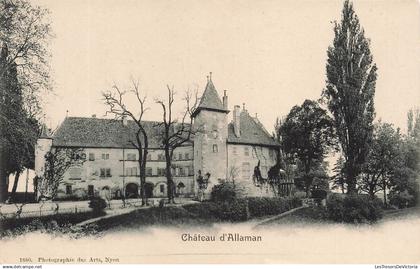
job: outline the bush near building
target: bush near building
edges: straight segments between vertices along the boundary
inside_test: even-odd
[[[196,204],[185,205],[184,208],[198,217],[218,220],[223,221],[230,221],[234,222],[239,221],[244,221],[251,218],[258,217],[280,214],[294,208],[301,206],[303,201],[298,197],[276,197],[272,198],[264,197],[248,197],[238,198],[236,186],[233,183],[224,181],[214,186],[211,192],[211,200]]]
[[[382,218],[383,211],[382,208],[383,205],[381,200],[375,197],[374,200],[367,195],[359,194],[348,195],[336,194],[330,194],[327,200],[327,214],[328,218],[332,220],[337,222],[354,223],[370,223],[375,222]]]

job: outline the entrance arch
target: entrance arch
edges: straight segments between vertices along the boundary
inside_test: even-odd
[[[125,194],[126,198],[138,198],[138,189],[139,189],[137,184],[133,183],[128,183],[125,188]]]
[[[145,185],[144,184],[146,198],[153,198],[153,194],[154,184],[149,182],[146,182]]]

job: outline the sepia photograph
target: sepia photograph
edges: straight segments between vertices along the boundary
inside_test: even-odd
[[[0,0],[0,264],[42,266],[73,264],[77,266],[144,264],[331,264],[364,264],[376,268],[419,268],[420,255],[420,2],[413,0],[289,0],[283,1],[195,0]]]

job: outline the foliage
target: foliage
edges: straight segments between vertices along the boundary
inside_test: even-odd
[[[248,198],[249,213],[251,217],[259,217],[263,216],[270,215],[280,214],[294,208],[301,206],[302,204],[301,198],[295,196],[290,197],[278,197],[274,198],[256,197]]]
[[[372,199],[368,195],[350,194],[346,195],[338,194],[331,194],[327,199],[327,208],[328,218],[337,222],[356,223],[366,223],[375,222],[381,218],[382,218],[382,202],[377,198]]]
[[[305,100],[301,106],[294,106],[287,116],[279,131],[282,135],[282,147],[286,154],[298,159],[303,169],[302,178],[306,192],[309,192],[314,176],[311,172],[324,158],[331,147],[335,145],[334,134],[334,128],[332,120],[324,109],[320,107],[317,102],[309,100]]]
[[[246,199],[237,199],[230,201],[226,201],[219,203],[219,210],[217,213],[217,217],[222,220],[226,221],[230,221],[234,222],[239,221],[244,221],[248,219],[249,217],[247,201]]]
[[[394,192],[389,195],[390,204],[397,206],[399,208],[404,208],[408,207],[413,206],[416,204],[416,198],[414,195],[410,194],[408,190],[403,190],[405,191],[398,192]]]
[[[373,139],[370,146],[366,162],[362,167],[362,172],[358,184],[361,191],[369,194],[373,198],[379,190],[386,191],[390,184],[390,180],[394,175],[396,170],[400,165],[402,156],[401,147],[402,139],[399,130],[395,130],[391,124],[378,122],[375,126]],[[386,196],[384,196],[384,201],[386,205]]]
[[[37,184],[38,198],[46,197],[47,198],[53,199],[56,197],[58,188],[61,182],[63,181],[65,172],[72,166],[80,166],[85,162],[86,158],[85,154],[83,149],[77,148],[67,148],[55,147],[45,154],[45,162],[44,173],[42,177],[38,177]]]
[[[8,48],[4,45],[0,52],[0,171],[0,180],[5,181],[9,174],[15,173],[15,179],[12,191],[12,201],[16,190],[18,181],[20,174],[25,168],[34,169],[34,150],[39,130],[38,121],[30,116],[24,108],[24,95],[22,87],[18,81],[16,65],[12,64],[7,68],[8,61],[10,57]],[[0,200],[4,200],[6,195],[7,190],[0,190]]]
[[[48,10],[32,4],[29,0],[0,0],[0,45],[7,48],[10,55],[4,65],[0,69],[0,77],[4,71],[12,66],[15,67],[18,81],[23,93],[25,109],[31,118],[38,118],[41,111],[40,106],[40,99],[42,96],[42,91],[50,88],[49,63],[50,54],[49,51],[49,43],[52,37]]]
[[[98,197],[92,197],[89,202],[89,208],[92,208],[94,212],[100,212],[105,211],[103,210],[107,207],[107,203],[104,198]]]
[[[211,191],[211,200],[215,202],[227,202],[235,200],[237,197],[237,191],[235,185],[231,182],[225,181],[215,185],[214,185]]]
[[[313,189],[311,192],[311,197],[317,199],[325,199],[327,196],[327,191],[323,189]]]
[[[374,98],[377,74],[377,68],[370,51],[370,41],[365,36],[364,30],[360,25],[358,16],[355,13],[352,3],[346,0],[343,9],[340,23],[335,22],[334,32],[335,36],[332,44],[327,51],[327,60],[326,71],[327,75],[326,86],[323,92],[329,110],[333,116],[337,134],[345,160],[344,166],[347,184],[347,189],[349,193],[356,193],[356,178],[360,174],[362,164],[365,162],[368,151],[368,147],[371,141],[373,132],[374,106]]]
[[[347,188],[346,183],[346,175],[344,167],[345,163],[345,160],[341,154],[332,170],[333,174],[330,180],[332,187],[331,187],[333,190],[340,189],[343,194]]]
[[[192,213],[194,216],[206,219],[217,219],[218,213],[220,210],[220,203],[211,202],[209,201],[205,201],[205,202],[189,204],[183,206],[183,208]]]
[[[401,157],[399,162],[394,168],[393,176],[389,179],[390,190],[389,194],[391,203],[399,207],[414,206],[418,204],[419,196],[419,188],[420,166],[420,111],[417,109],[411,109],[408,113],[407,135],[405,135],[401,145]]]
[[[88,234],[96,234],[96,231],[89,229],[78,230],[74,228],[74,224],[93,218],[105,215],[103,212],[82,212],[75,214],[75,213],[51,215],[39,217],[33,217],[9,219],[2,220],[0,227],[0,238],[11,238],[31,232],[37,231],[38,232],[56,236],[64,235],[68,235],[74,238],[84,238]]]
[[[326,191],[329,190],[329,184],[328,182],[329,178],[327,173],[327,169],[328,163],[326,162],[322,162],[314,161],[310,170],[307,173],[300,161],[297,162],[297,167],[294,180],[295,185],[297,189],[305,191],[307,196],[309,196],[310,190],[313,188],[318,188],[322,189]]]

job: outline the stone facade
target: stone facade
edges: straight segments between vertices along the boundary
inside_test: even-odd
[[[228,179],[243,184],[249,196],[273,196],[266,190],[262,190],[253,186],[252,176],[255,167],[260,161],[260,169],[263,177],[267,177],[268,169],[276,164],[277,160],[276,152],[279,146],[261,124],[256,117],[251,117],[245,107],[241,110],[239,106],[234,107],[232,121],[228,123],[229,114],[226,91],[221,101],[210,77],[207,84],[199,105],[193,114],[193,128],[197,131],[191,141],[174,150],[173,171],[175,183],[177,187],[176,195],[180,197],[195,197],[198,191],[197,177],[199,173],[210,175],[208,188],[204,192],[208,195],[212,187],[221,180]],[[128,141],[137,127],[130,121],[117,122],[105,119],[68,117],[63,123],[53,137],[41,136],[37,143],[35,168],[37,176],[42,176],[45,162],[44,156],[53,147],[78,147],[84,150],[86,161],[79,167],[72,167],[65,173],[63,181],[59,188],[57,198],[80,199],[95,195],[107,194],[116,198],[121,196],[132,197],[138,196],[140,187],[138,152]],[[154,134],[156,123],[152,122],[145,122],[150,143],[146,172],[146,196],[151,197],[166,197],[167,193],[165,170],[164,152]]]

